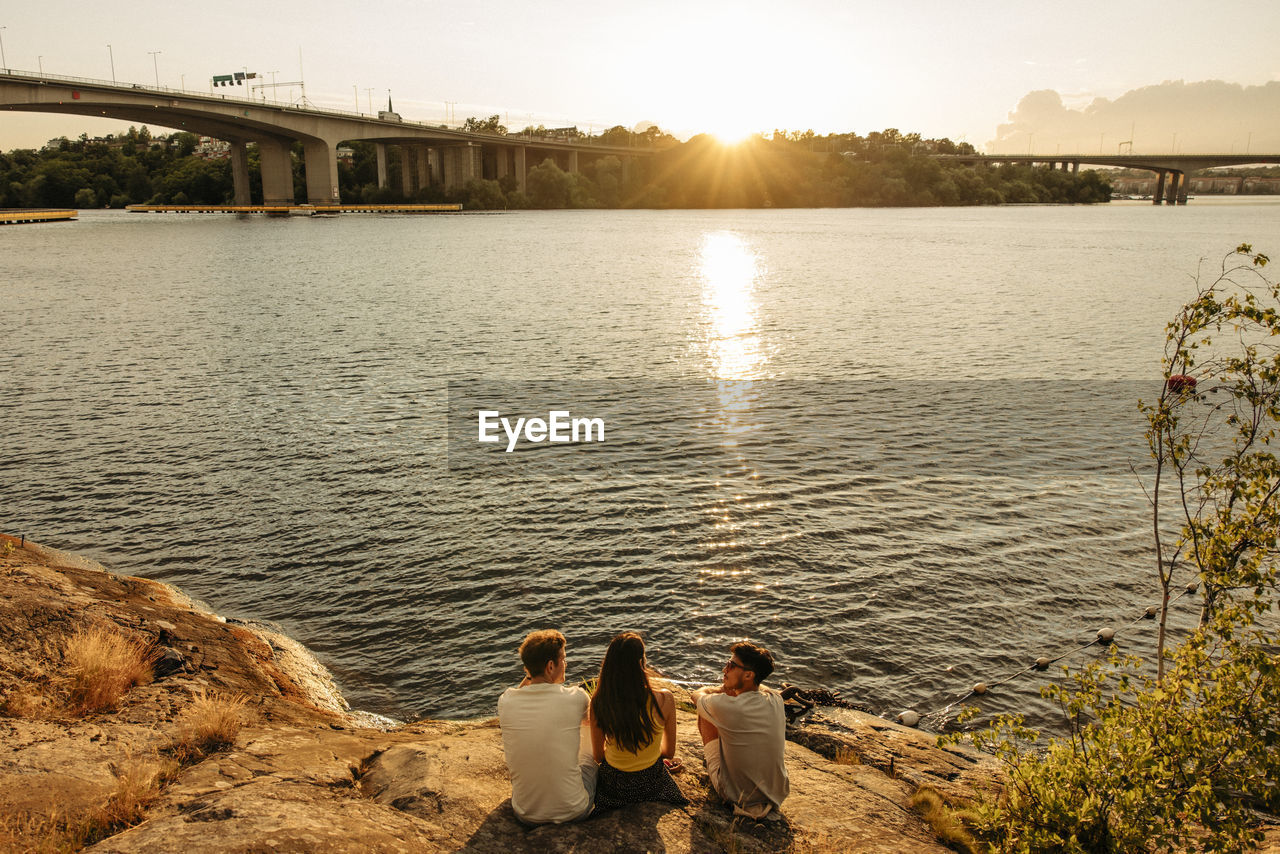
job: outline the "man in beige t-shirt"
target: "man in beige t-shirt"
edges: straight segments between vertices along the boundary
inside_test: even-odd
[[[773,656],[767,649],[743,641],[731,647],[732,657],[724,667],[722,687],[698,689],[694,694],[708,775],[714,789],[734,807],[735,813],[755,818],[779,818],[778,807],[789,793],[789,782],[784,763],[785,741],[785,719],[784,702],[780,694],[760,685],[773,671]]]
[[[565,686],[565,637],[558,631],[547,630],[530,633],[519,650],[527,675],[519,686],[506,689],[498,701],[498,711],[505,756],[512,783],[512,808],[517,818],[528,824],[561,823],[585,818],[592,812],[597,770],[583,723],[589,699],[583,688]]]

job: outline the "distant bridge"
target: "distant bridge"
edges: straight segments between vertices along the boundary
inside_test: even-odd
[[[304,150],[307,202],[318,206],[339,205],[337,146],[342,142],[356,140],[373,142],[376,148],[378,186],[386,187],[388,144],[399,148],[402,190],[406,195],[431,184],[453,189],[473,179],[513,176],[524,191],[528,169],[549,157],[567,171],[579,171],[580,158],[621,157],[625,167],[633,157],[651,154],[649,149],[611,146],[527,136],[478,133],[368,116],[363,114],[189,92],[165,88],[6,70],[0,72],[0,109],[95,116],[165,127],[229,141],[235,205],[250,204],[247,143],[258,145],[265,206],[294,204],[291,145],[300,140]]]
[[[1151,171],[1157,174],[1157,183],[1153,195],[1153,203],[1158,205],[1165,201],[1169,204],[1186,204],[1188,187],[1186,176],[1189,172],[1215,167],[1264,163],[1280,165],[1280,155],[1220,154],[1190,155],[1052,155],[934,155],[935,159],[971,165],[998,166],[1005,163],[1040,164],[1077,173],[1081,164],[1113,166]],[[1169,184],[1166,192],[1166,177]]]

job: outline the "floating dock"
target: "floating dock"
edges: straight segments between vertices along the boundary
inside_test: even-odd
[[[58,221],[75,220],[79,211],[70,209],[0,209],[0,225]]]
[[[462,210],[462,204],[361,204],[322,206],[304,205],[151,205],[138,204],[126,206],[127,211],[155,213],[214,213],[263,214],[279,216],[300,215],[329,215],[341,213],[456,213]]]

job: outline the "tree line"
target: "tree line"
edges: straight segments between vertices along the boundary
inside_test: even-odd
[[[456,188],[429,186],[406,196],[401,190],[399,158],[389,158],[387,187],[378,187],[375,145],[351,141],[351,157],[339,161],[339,187],[343,203],[456,202],[468,209],[866,207],[985,205],[1008,203],[1093,203],[1109,201],[1111,189],[1107,179],[1092,169],[1076,175],[1029,165],[974,167],[940,162],[929,155],[973,153],[972,146],[890,129],[864,135],[777,131],[730,146],[704,134],[682,143],[653,127],[639,134],[617,126],[591,139],[600,143],[649,149],[653,154],[634,157],[580,155],[580,170],[568,173],[549,158],[529,169],[524,190],[510,174],[499,180],[474,179]],[[230,204],[233,199],[231,164],[228,156],[199,156],[197,136],[184,132],[154,136],[144,127],[100,140],[62,138],[40,150],[19,149],[0,154],[0,207],[122,207],[127,204]],[[306,199],[304,162],[300,142],[293,147],[295,198]],[[251,198],[262,200],[256,147],[249,146]],[[490,133],[506,131],[489,120],[470,120],[469,129]],[[518,135],[539,136],[552,132],[544,128],[527,128]]]

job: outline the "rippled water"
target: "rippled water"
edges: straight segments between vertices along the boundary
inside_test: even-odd
[[[329,664],[355,706],[400,717],[491,714],[502,683],[519,677],[514,648],[528,629],[557,625],[571,638],[570,674],[587,675],[616,630],[645,631],[654,662],[677,679],[714,679],[732,641],[749,636],[777,651],[781,679],[833,688],[880,711],[941,709],[976,680],[993,681],[1034,659],[1089,640],[1098,626],[1133,617],[1152,600],[1145,499],[1126,465],[1143,454],[1134,400],[1153,390],[1165,320],[1190,296],[1198,259],[1218,259],[1243,240],[1275,253],[1280,204],[1197,200],[1181,210],[1141,205],[884,211],[584,212],[266,220],[85,212],[77,223],[5,228],[0,401],[0,528],[102,560],[115,570],[170,580],[224,614],[274,620]],[[564,406],[609,424],[605,444],[484,446],[474,441],[476,408],[528,416]],[[989,696],[984,708],[1052,715],[1025,676]]]

